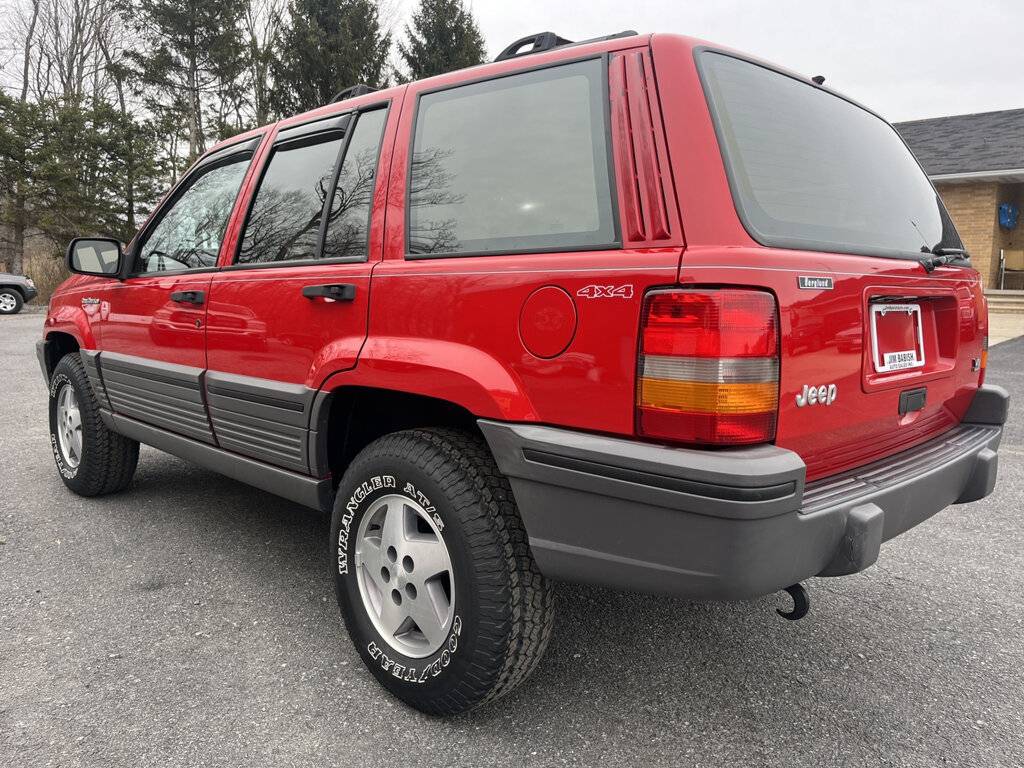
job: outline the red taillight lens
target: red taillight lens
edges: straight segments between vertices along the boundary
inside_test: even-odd
[[[771,294],[750,290],[721,289],[712,291],[667,291],[648,294],[643,330],[644,354],[656,355],[708,357],[775,357],[777,350],[777,330],[775,320],[775,301]]]
[[[762,291],[738,289],[656,291],[648,295],[644,304],[637,396],[637,425],[640,435],[694,444],[733,445],[766,442],[774,438],[778,405],[778,334],[776,304],[773,295]]]

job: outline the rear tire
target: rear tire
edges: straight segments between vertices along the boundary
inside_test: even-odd
[[[334,507],[331,530],[337,598],[350,636],[366,665],[383,686],[411,706],[428,714],[451,715],[499,698],[520,684],[536,667],[550,638],[553,620],[553,588],[537,568],[507,479],[501,474],[481,437],[452,429],[419,429],[387,435],[368,446],[356,457],[342,479]]]
[[[9,288],[4,288],[0,290],[0,315],[12,315],[20,312],[24,304],[24,300],[21,294],[18,290]]]
[[[56,366],[50,382],[49,403],[50,442],[59,473],[66,486],[77,494],[88,497],[113,493],[125,489],[130,483],[138,462],[139,443],[109,430],[100,417],[100,404],[94,393],[78,352],[63,357]]]

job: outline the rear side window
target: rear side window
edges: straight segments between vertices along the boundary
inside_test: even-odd
[[[332,183],[334,169],[344,138],[344,133],[336,131],[276,147],[270,158],[250,211],[237,261],[241,264],[268,263],[317,258],[323,206]]]
[[[871,112],[809,83],[732,56],[705,51],[697,56],[727,169],[735,205],[750,235],[763,245],[919,259],[923,249],[963,246],[931,183],[894,129]]]
[[[407,247],[411,255],[433,255],[583,249],[615,246],[617,237],[612,198],[607,131],[607,93],[604,60],[596,59],[527,72],[422,95],[418,104],[410,173]]]

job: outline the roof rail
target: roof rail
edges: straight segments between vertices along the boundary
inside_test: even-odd
[[[335,103],[343,100],[368,94],[376,91],[377,89],[364,84],[358,84],[344,89],[340,91],[332,98],[330,103]]]
[[[617,33],[576,42],[563,38],[552,32],[542,32],[527,36],[515,41],[503,50],[496,58],[496,62],[547,51],[563,46],[578,45],[609,40],[637,35],[636,31],[629,30]]]

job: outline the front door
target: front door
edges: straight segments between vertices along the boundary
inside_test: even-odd
[[[311,472],[309,457],[309,423],[313,399],[321,383],[333,372],[353,367],[366,336],[369,305],[370,274],[380,255],[380,242],[370,236],[380,146],[390,110],[379,103],[368,108],[280,130],[265,165],[234,258],[213,277],[208,308],[206,389],[213,430],[220,447],[296,471]]]
[[[130,276],[106,289],[101,311],[102,343],[100,366],[112,411],[204,442],[214,442],[203,402],[201,387],[204,367],[207,302],[223,235],[252,155],[253,143],[246,143],[243,148],[218,153],[204,161],[180,184],[132,248],[133,267]]]

